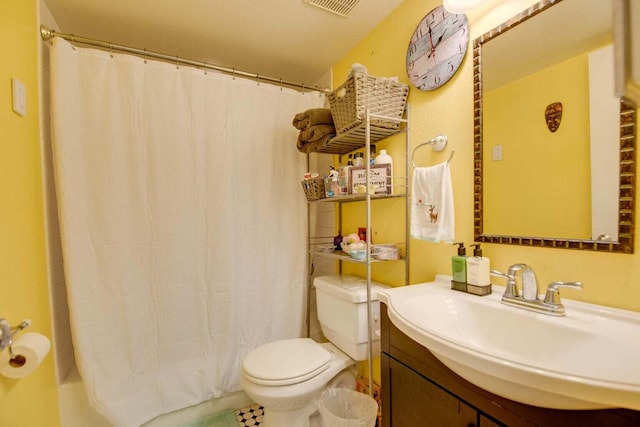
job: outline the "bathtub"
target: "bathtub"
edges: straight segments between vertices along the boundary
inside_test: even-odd
[[[73,369],[58,388],[60,409],[61,427],[87,426],[96,427],[113,427],[109,422],[89,405],[82,381],[76,369]],[[146,423],[141,427],[175,427],[187,423],[193,422],[212,414],[229,409],[238,409],[250,406],[253,402],[241,391],[223,396],[200,404],[162,415]]]

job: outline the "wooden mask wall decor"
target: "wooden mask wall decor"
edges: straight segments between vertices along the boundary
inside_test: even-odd
[[[552,133],[556,131],[559,127],[561,122],[562,116],[562,109],[563,111],[562,103],[558,102],[555,102],[548,105],[545,110],[545,120],[548,128]]]

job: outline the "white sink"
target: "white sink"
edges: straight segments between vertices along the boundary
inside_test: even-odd
[[[434,282],[378,291],[378,299],[387,305],[389,318],[397,328],[428,349],[449,368],[473,384],[501,396],[530,405],[560,409],[595,409],[618,407],[640,410],[640,313],[562,299],[566,309],[566,317],[554,317],[504,305],[500,301],[504,288],[494,286],[492,295],[482,297],[451,290],[448,276],[438,276]]]

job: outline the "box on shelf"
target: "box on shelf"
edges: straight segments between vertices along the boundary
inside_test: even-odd
[[[391,194],[391,164],[370,165],[370,174],[369,185],[375,188],[374,194]],[[349,187],[352,193],[366,192],[366,167],[352,167],[350,173],[350,178]],[[365,191],[358,191],[359,186],[365,187]]]
[[[354,73],[348,80],[335,90],[327,94],[336,130],[338,134],[345,132],[357,126],[364,121],[367,109],[370,113],[397,119],[401,119],[404,113],[408,96],[409,86],[390,78],[375,77],[360,73]],[[371,123],[376,126],[395,129],[400,125],[398,121],[379,119],[372,119]]]
[[[381,244],[379,245],[373,245],[372,250],[373,258],[381,260],[396,260],[400,259],[400,249],[394,244]]]

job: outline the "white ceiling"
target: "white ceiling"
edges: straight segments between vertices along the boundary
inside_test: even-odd
[[[329,68],[347,53],[395,8],[403,0],[361,0],[346,18],[341,17],[300,0],[44,0],[62,32],[167,54],[237,69],[270,77],[313,85],[326,74]]]

